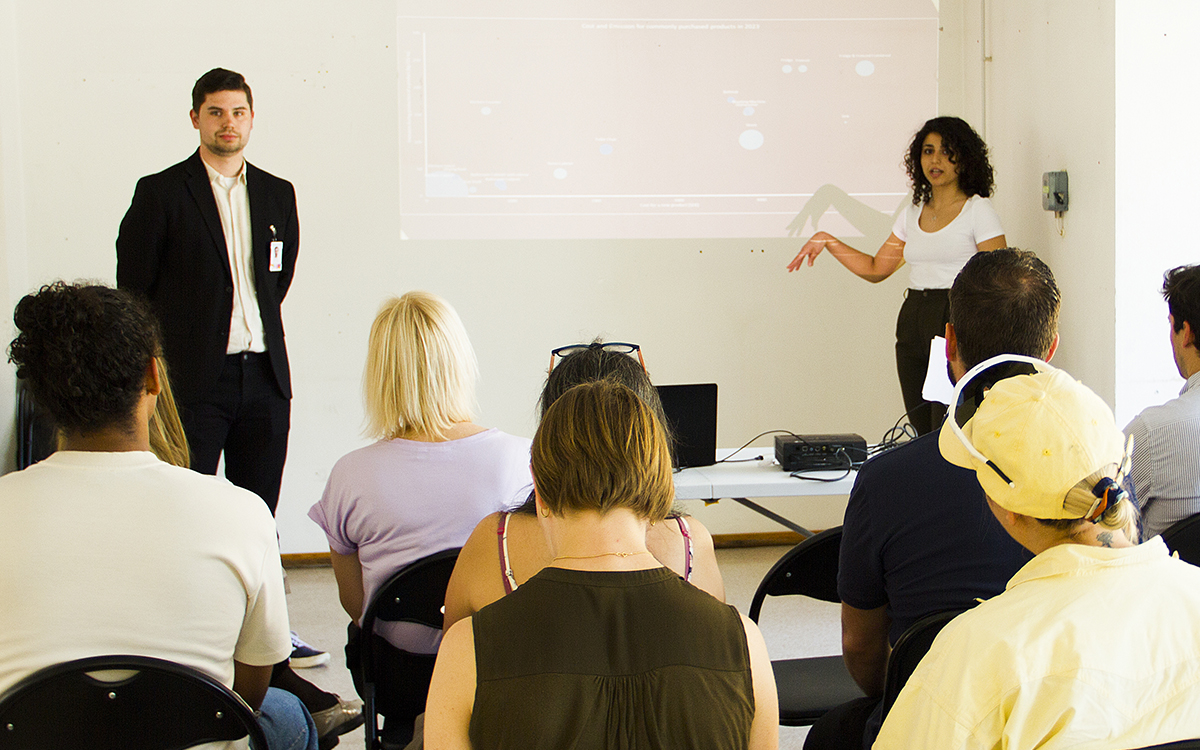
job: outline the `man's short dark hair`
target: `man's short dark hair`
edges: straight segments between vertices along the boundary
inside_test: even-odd
[[[1032,251],[1005,248],[993,251],[975,253],[959,273],[950,291],[950,322],[954,327],[960,360],[968,369],[985,360],[1001,354],[1018,354],[1045,359],[1056,337],[1061,297],[1052,272]]]
[[[241,74],[222,68],[214,68],[206,73],[197,80],[192,91],[192,111],[198,114],[208,94],[224,91],[244,91],[251,113],[253,109],[253,100],[251,90]]]
[[[1174,331],[1181,331],[1185,321],[1189,324],[1193,332],[1200,332],[1200,266],[1190,265],[1173,268],[1165,273],[1162,294],[1167,303],[1174,322]]]
[[[87,433],[106,427],[130,425],[135,407],[144,390],[148,363],[160,352],[160,338],[156,321],[147,306],[124,291],[100,285],[70,284],[58,281],[22,298],[15,307],[14,320],[19,332],[9,347],[9,360],[17,366],[17,376],[26,380],[34,400],[49,412],[57,424],[66,430]]]

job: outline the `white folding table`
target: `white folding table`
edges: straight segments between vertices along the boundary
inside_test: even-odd
[[[710,466],[687,468],[675,474],[676,499],[681,500],[697,500],[716,501],[727,498],[755,511],[806,537],[812,536],[813,532],[749,499],[754,498],[808,496],[844,496],[850,493],[857,475],[852,469],[847,476],[844,470],[811,472],[806,475],[834,481],[822,481],[793,477],[768,458],[758,461],[717,463]],[[762,451],[761,447],[742,450],[743,454],[753,455]],[[717,455],[722,457],[730,454],[731,450],[720,450]]]

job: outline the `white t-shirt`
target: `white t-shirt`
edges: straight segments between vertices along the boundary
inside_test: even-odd
[[[308,516],[325,531],[332,551],[346,556],[357,552],[363,575],[364,608],[381,585],[400,568],[434,552],[463,545],[479,521],[491,513],[516,506],[525,499],[530,488],[530,440],[490,429],[465,438],[442,442],[425,442],[400,439],[380,441],[347,454],[333,466],[322,499],[311,507]],[[387,622],[376,625],[376,631],[397,646],[416,653],[436,653],[441,632],[417,624]]]
[[[274,518],[259,497],[219,479],[163,463],[149,452],[58,452],[27,469],[0,477],[0,569],[4,570],[0,592],[0,692],[41,667],[94,655],[129,654],[157,657],[191,666],[232,687],[235,660],[254,666],[272,665],[289,657],[291,646]]]
[[[904,258],[910,269],[909,287],[915,289],[949,289],[964,265],[976,251],[979,243],[1005,234],[989,198],[971,195],[956,218],[937,232],[926,232],[919,227],[919,219],[922,206],[908,205],[895,222],[892,231],[897,238],[905,242]]]

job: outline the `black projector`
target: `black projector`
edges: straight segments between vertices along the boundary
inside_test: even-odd
[[[820,435],[788,435],[775,437],[775,458],[784,471],[840,470],[858,466],[867,458],[867,446],[863,437],[856,434],[822,434]]]

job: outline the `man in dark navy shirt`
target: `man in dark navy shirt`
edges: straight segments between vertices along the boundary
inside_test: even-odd
[[[866,462],[859,473],[846,510],[840,554],[838,589],[842,604],[843,653],[848,670],[869,697],[837,708],[812,727],[805,748],[869,747],[882,721],[878,711],[890,647],[909,626],[925,615],[944,610],[972,607],[976,600],[1000,594],[1008,581],[1032,555],[1010,538],[989,511],[974,472],[951,465],[940,456],[937,430]],[[952,379],[958,381],[973,365],[1000,354],[1022,354],[1048,360],[1056,349],[1060,295],[1050,269],[1030,251],[1006,249],[977,253],[961,271],[950,291],[950,323],[946,326],[947,352]]]

